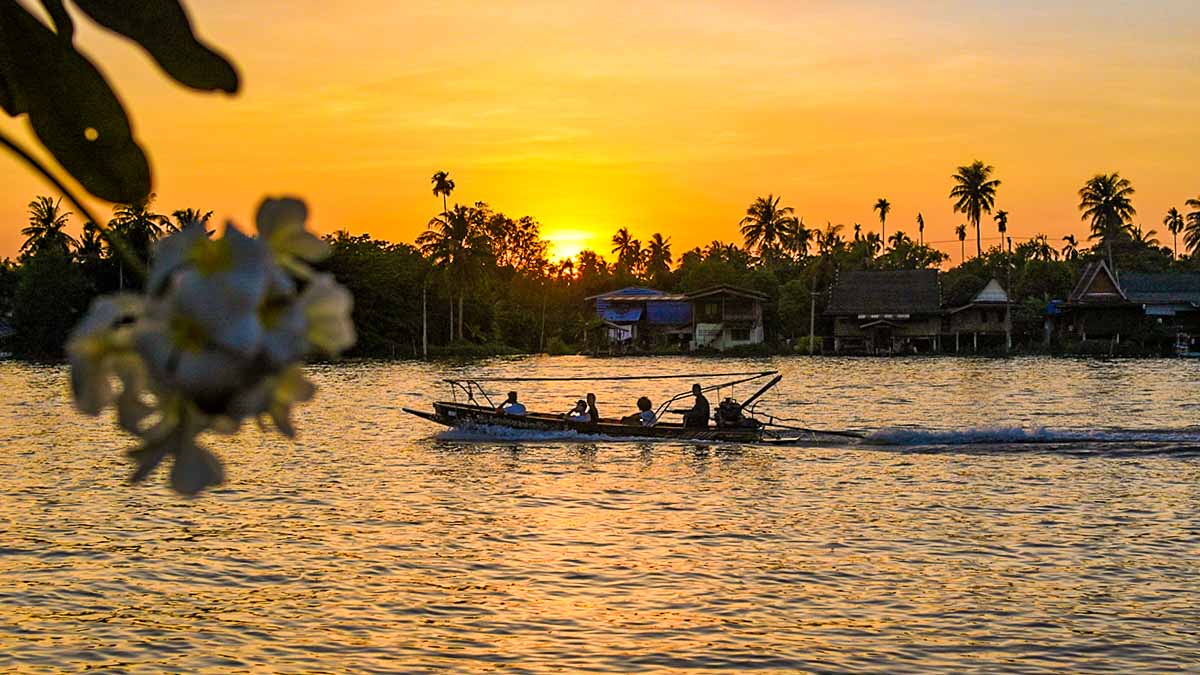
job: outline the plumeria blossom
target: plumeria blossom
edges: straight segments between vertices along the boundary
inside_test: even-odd
[[[120,426],[143,442],[129,453],[137,465],[132,481],[144,480],[166,457],[172,457],[171,486],[181,493],[192,494],[224,482],[224,471],[218,458],[196,441],[205,430],[232,434],[250,417],[265,427],[268,421],[289,438],[296,434],[291,419],[292,405],[311,399],[316,389],[304,376],[300,363],[309,355],[334,357],[354,344],[351,295],[329,275],[318,273],[309,265],[328,255],[328,245],[307,230],[307,208],[301,199],[265,199],[257,213],[258,237],[250,237],[230,222],[222,239],[212,239],[201,223],[192,223],[157,244],[144,295],[123,294],[96,299],[68,342],[75,402],[81,411],[94,416],[113,404]]]

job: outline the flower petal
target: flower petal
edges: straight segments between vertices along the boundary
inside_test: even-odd
[[[350,293],[335,281],[333,275],[321,274],[314,277],[302,293],[299,301],[304,310],[308,325],[306,336],[309,344],[328,355],[336,355],[352,346],[356,339],[354,326],[351,317],[353,299]]]

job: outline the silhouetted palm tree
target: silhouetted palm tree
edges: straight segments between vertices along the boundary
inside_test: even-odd
[[[647,244],[646,253],[646,276],[660,282],[670,271],[670,266],[673,261],[670,244],[670,238],[664,239],[660,233],[654,233]]]
[[[1037,234],[1030,240],[1032,256],[1035,259],[1046,261],[1050,261],[1057,258],[1058,253],[1050,244],[1047,235],[1043,234]]]
[[[841,233],[844,227],[842,224],[836,224],[828,223],[823,232],[818,232],[816,236],[820,253],[824,256],[830,256],[840,248],[844,242]]]
[[[1062,249],[1062,253],[1064,260],[1073,260],[1077,259],[1079,254],[1078,247],[1078,242],[1075,236],[1068,234],[1062,238],[1064,245]]]
[[[1130,182],[1115,172],[1111,174],[1099,174],[1088,180],[1079,191],[1081,219],[1090,222],[1092,234],[1088,238],[1098,240],[1104,244],[1108,265],[1113,269],[1112,241],[1121,237],[1125,232],[1125,224],[1137,213],[1131,202],[1131,198],[1135,191]]]
[[[1134,243],[1149,247],[1159,247],[1161,242],[1156,238],[1157,233],[1155,229],[1145,230],[1139,225],[1131,225],[1127,228],[1127,232]]]
[[[919,235],[919,242],[923,247],[923,232],[925,228],[925,223],[923,217],[923,215],[919,212],[917,216],[917,220]]]
[[[1184,218],[1177,208],[1171,207],[1164,217],[1163,224],[1172,235],[1173,239],[1172,255],[1173,259],[1177,259],[1178,255],[1178,234],[1183,230],[1185,223]]]
[[[1186,222],[1185,229],[1185,248],[1194,256],[1200,252],[1200,197],[1188,200],[1185,204],[1188,208],[1192,209],[1185,217]]]
[[[897,230],[892,236],[889,241],[893,249],[899,248],[912,243],[912,241],[907,234],[900,230]]]
[[[977,236],[977,257],[982,255],[980,224],[983,213],[991,213],[994,203],[997,189],[1001,182],[991,178],[994,168],[976,159],[971,165],[960,166],[952,177],[956,184],[949,193],[949,197],[955,200],[954,212],[965,214],[975,229]]]
[[[853,240],[857,242],[861,239],[861,231],[862,227],[860,223],[853,223]]]
[[[102,231],[95,223],[89,221],[84,224],[76,253],[79,258],[85,260],[97,260],[103,257],[106,243]]]
[[[780,233],[780,247],[786,252],[797,258],[801,258],[807,255],[810,243],[813,239],[814,231],[806,227],[802,219],[796,219],[794,227],[786,228]]]
[[[153,212],[151,208],[156,195],[151,192],[146,198],[135,203],[116,205],[113,210],[114,216],[109,223],[109,228],[117,233],[128,245],[131,250],[143,262],[148,261],[151,247],[167,230],[171,222],[167,216]]]
[[[453,192],[456,187],[454,180],[450,178],[448,172],[441,170],[432,175],[431,181],[433,185],[432,191],[435,197],[440,195],[443,199],[443,212],[447,212],[447,198]]]
[[[955,233],[960,242],[960,264],[965,263],[965,239],[967,235],[967,229],[965,224],[961,224],[955,227]]]
[[[1007,226],[1008,218],[1008,212],[1005,210],[998,210],[994,215],[994,219],[997,225],[998,230],[1001,237],[1002,247],[1006,237]],[[1009,244],[1009,253],[1011,253],[1011,241]]]
[[[624,267],[629,273],[634,274],[638,273],[641,263],[642,250],[640,241],[632,237],[627,228],[621,227],[611,240],[613,245],[611,252],[618,256],[617,264]]]
[[[881,225],[881,237],[885,242],[887,241],[886,230],[886,219],[891,207],[887,199],[883,198],[879,198],[872,209],[878,212]]]
[[[453,312],[453,294],[457,292],[458,310],[458,339],[463,338],[463,306],[466,289],[480,272],[490,252],[489,241],[477,209],[456,205],[456,207],[430,220],[427,230],[417,237],[417,243],[422,253],[430,258],[431,262],[445,273],[451,289],[451,312]]]
[[[769,194],[765,197],[759,197],[753,202],[740,222],[742,234],[747,248],[761,255],[765,252],[778,250],[782,243],[792,236],[792,232],[799,227],[799,221],[793,214],[793,207],[782,207],[778,204],[782,198]]]
[[[210,236],[214,233],[207,230],[207,225],[213,214],[211,210],[203,212],[197,209],[187,208],[186,209],[176,210],[171,213],[175,221],[173,228],[175,230],[180,230],[192,223],[198,223],[205,227]]]
[[[20,233],[27,238],[20,248],[20,254],[34,254],[49,250],[57,250],[65,255],[78,245],[75,239],[65,232],[71,213],[60,210],[61,198],[56,201],[47,196],[38,196],[28,204],[29,213],[28,224]]]

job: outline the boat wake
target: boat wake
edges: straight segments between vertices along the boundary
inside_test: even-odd
[[[1136,455],[1159,454],[1200,456],[1200,429],[1065,429],[1006,427],[987,427],[953,430],[939,430],[908,428],[887,428],[868,433],[861,439],[811,437],[763,444],[790,447],[872,447],[881,450],[927,453],[952,452],[1050,452],[1091,455]],[[611,443],[650,442],[663,443],[664,439],[642,438],[618,438],[581,433],[571,430],[551,431],[516,429],[498,426],[478,425],[443,430],[434,436],[438,440],[456,442],[598,442]],[[671,440],[665,442],[691,445],[721,443],[714,441]],[[757,445],[740,441],[737,445]]]
[[[1156,452],[1170,454],[1200,454],[1200,429],[1065,429],[1010,427],[989,427],[957,430],[935,430],[904,428],[887,428],[868,433],[864,440],[865,444],[902,449],[907,451],[946,452],[970,450],[986,451],[1043,450],[1085,454],[1144,454]]]

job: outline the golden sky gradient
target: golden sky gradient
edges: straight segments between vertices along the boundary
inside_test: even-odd
[[[160,210],[197,206],[247,224],[260,197],[290,192],[308,199],[318,231],[348,230],[410,242],[441,207],[428,182],[433,171],[447,169],[458,185],[454,201],[484,200],[512,216],[534,215],[562,255],[590,246],[608,254],[611,233],[624,225],[643,240],[656,230],[671,237],[675,254],[715,239],[741,240],[736,223],[757,194],[779,193],[810,226],[833,222],[879,228],[871,205],[882,196],[894,205],[887,228],[916,234],[915,215],[924,212],[927,239],[959,258],[948,191],[954,167],[978,158],[994,165],[1002,182],[996,205],[1009,211],[1012,236],[1085,234],[1076,209],[1078,185],[1097,172],[1119,171],[1134,182],[1140,222],[1160,230],[1164,211],[1200,194],[1200,13],[1194,0],[990,2],[781,1],[719,2],[510,1],[424,3],[206,0],[188,3],[198,31],[239,64],[245,88],[236,98],[195,94],[171,84],[137,48],[81,23],[76,43],[98,60],[124,99],[153,162]],[[0,256],[16,254],[27,201],[48,189],[8,156],[0,158]],[[25,135],[25,122],[4,118],[0,128]]]

